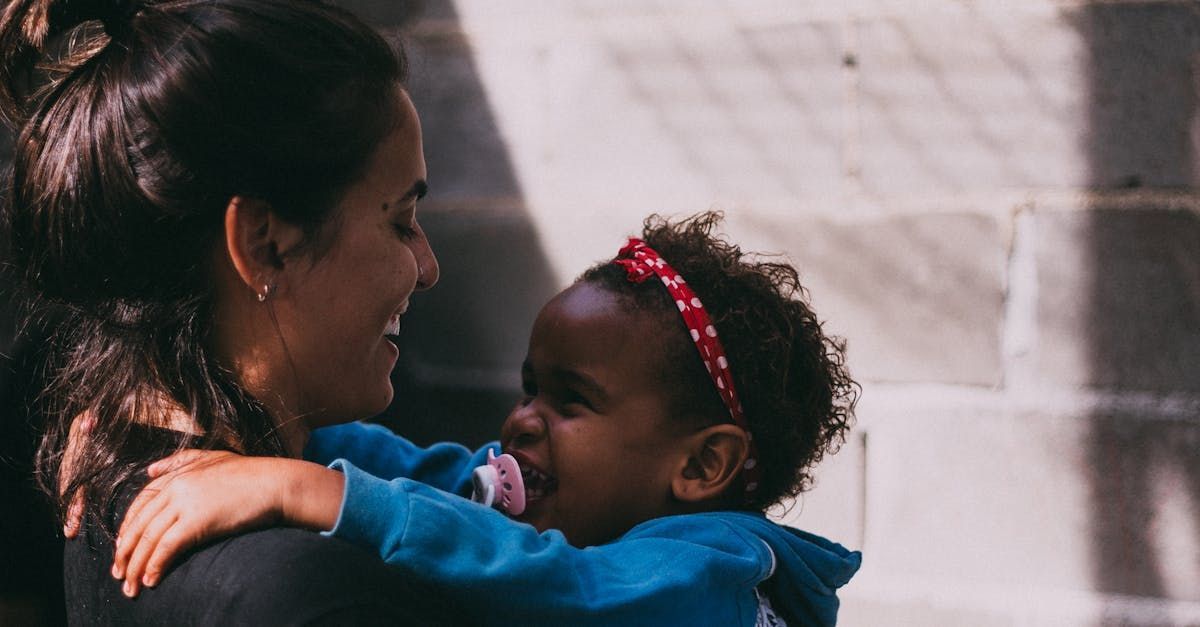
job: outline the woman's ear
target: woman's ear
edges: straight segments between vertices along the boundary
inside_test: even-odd
[[[749,440],[744,430],[733,424],[718,424],[706,428],[690,436],[690,448],[689,455],[682,469],[672,480],[672,489],[676,499],[693,504],[720,498],[735,484],[749,452]]]
[[[258,294],[265,284],[271,284],[283,268],[289,253],[294,251],[303,243],[304,233],[300,227],[285,221],[272,211],[270,204],[263,200],[242,196],[233,196],[226,208],[224,224],[226,248],[231,262],[240,280]]]

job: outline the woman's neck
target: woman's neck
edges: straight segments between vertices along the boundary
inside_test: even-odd
[[[148,391],[140,394],[133,401],[135,422],[149,426],[178,432],[193,436],[203,436],[205,432],[189,412],[163,392],[155,391]],[[292,419],[280,421],[276,419],[276,432],[282,444],[286,456],[300,459],[311,431],[301,418]],[[272,417],[281,415],[284,410],[280,398],[276,403],[263,402]],[[244,450],[243,442],[225,440],[224,444],[235,450]]]
[[[271,310],[272,303],[259,302],[251,291],[239,281],[222,247],[215,250],[215,266],[218,277],[214,310],[214,323],[209,345],[220,363],[232,374],[232,378],[244,391],[262,404],[274,422],[276,432],[288,457],[300,458],[311,431],[309,417],[305,413],[302,393],[280,330]]]
[[[302,416],[296,416],[287,410],[285,405],[278,403],[274,405],[261,400],[266,405],[269,413],[273,416],[276,422],[276,432],[283,446],[285,453],[289,457],[298,459],[302,457],[303,452],[312,431]],[[282,416],[293,416],[286,418],[279,418]]]
[[[166,393],[159,390],[144,388],[136,392],[126,401],[132,408],[133,422],[153,427],[175,431],[194,436],[203,436],[203,429],[197,424],[192,415]]]

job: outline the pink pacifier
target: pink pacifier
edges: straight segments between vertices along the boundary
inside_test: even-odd
[[[526,507],[524,482],[518,463],[512,455],[502,453],[498,458],[490,448],[488,454],[488,463],[475,468],[472,475],[473,491],[472,500],[486,506],[494,507],[511,516],[520,515]]]

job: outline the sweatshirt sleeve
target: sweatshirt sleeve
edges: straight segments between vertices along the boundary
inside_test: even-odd
[[[330,466],[345,473],[345,494],[337,523],[328,533],[376,551],[383,560],[411,576],[436,586],[479,624],[512,625],[714,624],[753,625],[756,604],[751,589],[770,573],[770,550],[761,542],[719,522],[687,521],[690,517],[673,517],[642,524],[619,541],[583,549],[573,548],[559,531],[538,532],[530,525],[514,521],[495,510],[405,479],[387,481],[371,475],[340,459]],[[688,524],[702,525],[702,529],[687,529]]]
[[[456,494],[469,495],[471,487],[471,474],[475,467],[486,463],[487,449],[492,448],[499,452],[498,444],[490,444],[474,452],[456,443],[439,443],[424,449],[380,425],[359,422],[354,422],[318,429],[313,432],[304,452],[304,459],[327,466],[336,459],[345,459],[357,467],[372,475],[386,479],[405,477]]]

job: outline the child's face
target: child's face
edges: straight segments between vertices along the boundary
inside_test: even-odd
[[[518,459],[526,479],[527,509],[519,518],[540,530],[559,529],[574,546],[587,546],[610,541],[641,521],[674,512],[670,479],[682,469],[687,457],[682,450],[688,428],[669,420],[668,395],[661,381],[661,357],[665,341],[655,317],[628,313],[614,294],[587,283],[578,283],[556,296],[541,311],[533,327],[522,375],[525,395],[506,420],[502,430],[503,449]]]

